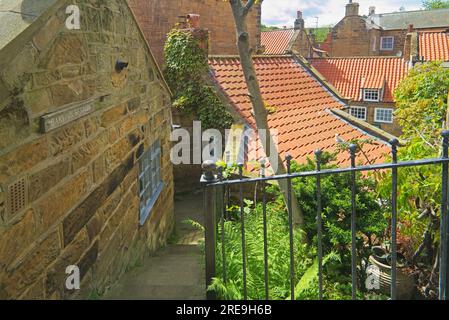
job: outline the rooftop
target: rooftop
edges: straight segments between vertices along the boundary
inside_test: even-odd
[[[419,57],[424,59],[426,61],[449,61],[449,33],[437,32],[424,32],[419,34]]]
[[[407,64],[405,60],[401,58],[391,57],[350,57],[346,58],[328,58],[312,59],[310,64],[328,81],[336,88],[343,97],[357,101],[361,101],[361,88],[377,89],[381,89],[381,84],[384,83],[384,91],[383,102],[393,102],[393,92],[407,72]]]
[[[419,29],[436,28],[443,28],[449,26],[449,9],[437,9],[433,10],[426,10],[408,11],[389,13],[369,15],[368,19],[385,30],[407,29],[410,24],[413,24],[415,28]]]
[[[351,125],[330,111],[332,109],[342,109],[346,106],[319,82],[295,56],[258,56],[253,58],[263,97],[266,103],[276,110],[268,116],[269,128],[278,130],[278,147],[282,157],[289,153],[295,159],[300,162],[304,161],[308,156],[312,157],[314,150],[319,149],[330,151],[335,151],[338,145],[335,138],[337,134],[345,141],[349,141],[357,139],[371,139],[374,143],[365,145],[364,151],[371,157],[370,161],[375,162],[383,159],[383,155],[389,152],[388,148],[382,141],[370,136],[365,132]],[[248,92],[239,59],[235,57],[211,57],[209,61],[216,83],[223,91],[237,112],[249,126],[255,129],[255,121],[252,114],[252,107],[248,96]],[[337,160],[338,164],[348,165],[348,154],[341,154]]]
[[[295,36],[295,29],[282,29],[280,30],[266,31],[261,33],[261,45],[265,47],[265,54],[275,55],[278,54],[282,54],[286,53],[286,51],[290,49],[290,46]]]

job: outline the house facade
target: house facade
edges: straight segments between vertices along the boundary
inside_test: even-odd
[[[324,50],[332,57],[375,56],[403,56],[405,50],[404,46],[406,41],[407,34],[414,30],[423,32],[428,31],[440,32],[449,28],[449,9],[445,9],[414,11],[409,11],[381,14],[376,14],[375,7],[371,7],[367,15],[360,15],[359,4],[351,1],[346,6],[346,12],[345,16],[332,30],[325,41],[320,45],[320,49]]]
[[[0,171],[0,299],[58,299],[83,298],[100,293],[117,280],[128,268],[164,244],[174,225],[172,167],[169,155],[171,124],[170,92],[128,5],[125,0],[98,1],[92,0],[77,0],[75,8],[70,0],[18,0],[0,3]],[[81,282],[79,291],[66,287],[67,268],[78,267]],[[79,27],[67,12],[78,10],[81,18]]]
[[[128,0],[144,33],[159,64],[163,66],[163,50],[167,35],[173,28],[177,27],[185,21],[184,17],[190,14],[195,14],[201,16],[201,23],[202,27],[209,30],[210,34],[210,40],[209,44],[210,52],[214,54],[237,54],[235,28],[231,7],[228,1],[216,0],[148,0]],[[261,21],[261,5],[255,5],[248,16],[248,31],[250,35],[250,41],[251,47],[257,51],[260,43]]]
[[[318,71],[323,80],[327,81],[335,88],[337,93],[344,99],[348,101],[349,108],[347,111],[353,116],[360,120],[365,121],[375,126],[396,136],[401,136],[401,129],[394,115],[395,108],[394,95],[394,91],[408,72],[408,64],[404,59],[395,57],[348,57],[346,58],[333,58],[311,59],[310,62],[314,69]]]

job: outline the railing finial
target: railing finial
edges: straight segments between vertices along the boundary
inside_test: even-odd
[[[287,173],[290,174],[291,174],[291,160],[294,158],[289,154],[287,154],[285,158],[286,159],[287,169]]]
[[[217,168],[217,167],[216,163],[212,160],[205,160],[202,165],[203,177],[203,181],[207,182],[211,182],[215,180],[216,179],[215,175]]]

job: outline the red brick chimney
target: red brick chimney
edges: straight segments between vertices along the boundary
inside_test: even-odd
[[[200,15],[196,14],[189,14],[186,16],[186,20],[187,30],[192,33],[192,34],[195,38],[199,40],[200,44],[200,46],[208,55],[209,51],[209,30],[207,29],[201,28],[200,23]]]

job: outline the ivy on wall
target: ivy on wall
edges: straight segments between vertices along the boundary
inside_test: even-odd
[[[206,50],[201,48],[200,41],[190,32],[184,30],[174,29],[169,34],[164,48],[166,65],[165,70],[165,77],[173,93],[174,99],[173,106],[186,113],[196,115],[201,122],[204,129],[212,128],[219,129],[230,128],[233,122],[232,116],[226,109],[225,105],[218,97],[211,86],[206,83],[205,77],[209,70]]]

